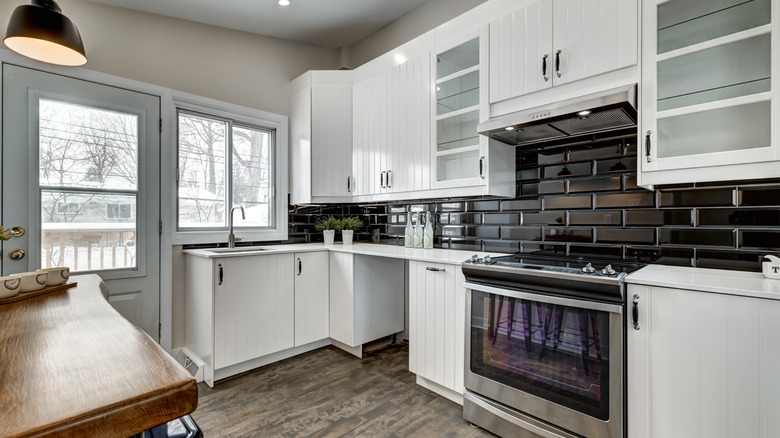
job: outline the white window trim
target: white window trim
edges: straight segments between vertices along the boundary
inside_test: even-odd
[[[176,131],[179,109],[229,119],[242,124],[273,129],[275,133],[274,192],[274,228],[258,230],[240,228],[234,233],[245,241],[279,241],[288,239],[287,209],[288,171],[288,117],[272,113],[184,93],[174,93],[172,100],[173,112],[169,117],[173,122],[172,128]],[[172,244],[227,243],[227,230],[178,230],[176,224],[170,224]],[[178,221],[177,205],[178,201],[178,186],[174,169],[172,181],[163,181],[163,188],[167,183],[170,188],[169,195],[172,201],[169,205],[171,210],[170,216],[174,221]],[[178,167],[178,135],[174,134],[172,147],[173,155],[173,165]]]

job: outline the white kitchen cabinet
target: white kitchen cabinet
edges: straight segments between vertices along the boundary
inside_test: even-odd
[[[294,335],[296,347],[329,338],[329,256],[327,251],[316,252],[294,253],[294,267],[295,271],[294,284],[295,295],[294,302]]]
[[[636,65],[638,60],[637,0],[525,0],[519,9],[490,23],[490,62],[489,100],[491,104],[542,90]]]
[[[418,376],[417,382],[461,404],[464,389],[465,299],[464,278],[459,266],[409,260],[409,369]]]
[[[387,71],[383,71],[363,80],[355,83],[353,89],[353,144],[354,150],[353,163],[355,179],[355,196],[382,194],[386,189],[385,176],[392,165],[386,152],[387,148],[387,118],[388,108]]]
[[[294,299],[293,254],[253,256],[209,259],[200,257],[187,257],[185,332],[185,345],[206,364],[204,375],[207,383],[212,386],[214,381],[258,366],[245,365],[252,360],[294,347]]]
[[[748,437],[762,438],[776,437],[780,428],[780,417],[777,410],[780,405],[780,376],[777,372],[780,356],[780,301],[699,291],[631,284],[628,288],[627,344],[628,348],[628,436],[635,438],[702,437]],[[636,296],[639,330],[634,327],[631,312]]]
[[[491,140],[477,133],[477,125],[489,118],[489,108],[487,94],[488,81],[487,72],[488,30],[486,25],[470,31],[451,35],[451,31],[437,32],[436,57],[433,67],[435,74],[436,91],[433,95],[432,159],[435,189],[440,189],[439,196],[486,195],[515,196],[515,149]],[[470,188],[471,192],[462,192],[463,188]]]
[[[403,331],[404,327],[404,261],[400,259],[359,255],[348,253],[330,252],[330,336],[336,345],[357,356],[362,357],[362,344]]]
[[[780,13],[777,2],[766,0],[740,1],[736,0],[659,2],[648,0],[642,2],[642,53],[640,130],[643,146],[640,155],[639,185],[651,188],[655,185],[755,179],[776,177],[780,172],[780,149],[777,144],[778,96],[777,72],[780,65],[777,48],[780,41],[777,29]]]
[[[290,118],[291,146],[291,204],[298,204],[325,202],[349,202],[354,192],[354,182],[352,160],[353,151],[352,144],[352,95],[353,75],[351,71],[309,71],[290,83],[291,101]]]

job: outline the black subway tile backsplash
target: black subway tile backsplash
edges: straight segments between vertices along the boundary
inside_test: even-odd
[[[407,212],[431,212],[435,220],[435,247],[473,251],[512,252],[533,252],[541,250],[565,254],[643,261],[672,265],[760,271],[762,254],[780,252],[780,178],[746,185],[739,183],[697,184],[695,188],[679,185],[674,188],[667,186],[657,192],[645,190],[636,186],[637,148],[635,135],[622,141],[613,139],[570,145],[567,161],[566,148],[557,143],[543,152],[517,150],[516,199],[466,198],[400,201],[386,203],[289,206],[289,242],[322,242],[322,233],[314,230],[314,223],[326,216],[361,216],[366,225],[354,235],[358,242],[368,242],[372,232],[378,232],[379,244],[402,245]]]

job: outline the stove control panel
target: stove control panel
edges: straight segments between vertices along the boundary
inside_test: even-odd
[[[490,255],[486,255],[480,258],[478,254],[473,254],[465,263],[477,264],[481,264],[488,265],[495,264],[495,261],[493,261]]]

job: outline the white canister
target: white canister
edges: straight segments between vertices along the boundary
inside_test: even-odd
[[[0,298],[8,298],[14,296],[18,294],[21,283],[21,279],[17,277],[12,277],[0,277]]]
[[[766,278],[775,279],[780,279],[780,258],[772,255],[766,255],[763,257],[769,261],[762,262],[762,270],[763,274]]]
[[[52,286],[61,285],[65,283],[69,278],[69,267],[53,267],[51,268],[47,268],[39,269],[35,272],[42,273],[46,273],[48,274],[46,286]]]
[[[11,277],[19,278],[21,281],[19,292],[23,293],[26,292],[31,292],[39,290],[46,286],[48,275],[46,272],[24,272],[26,273],[11,274]]]

